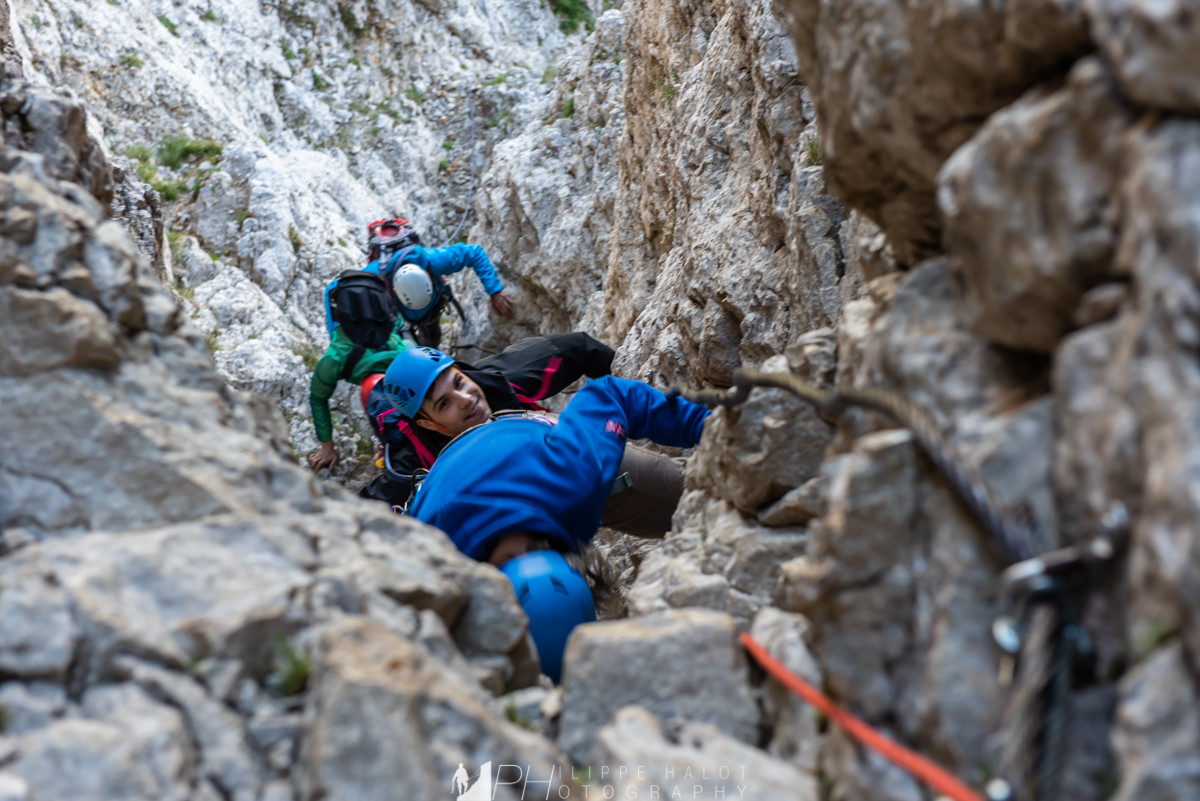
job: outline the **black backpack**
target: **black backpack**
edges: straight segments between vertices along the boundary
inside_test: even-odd
[[[356,344],[341,374],[342,380],[347,380],[366,350],[379,350],[385,346],[393,330],[400,311],[398,302],[379,273],[347,269],[326,287],[327,326],[331,337],[335,328],[341,327],[345,334]]]

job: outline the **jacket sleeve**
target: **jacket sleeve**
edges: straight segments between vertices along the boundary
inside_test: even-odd
[[[474,271],[489,296],[496,294],[504,288],[483,247],[473,244],[455,244],[436,248],[425,249],[423,255],[424,265],[434,276],[445,276],[469,267]]]
[[[585,333],[571,333],[527,338],[512,345],[499,354],[480,361],[476,366],[492,371],[499,371],[522,403],[533,403],[557,394],[581,377],[597,378],[610,374],[614,353],[612,349]]]
[[[661,391],[643,382],[609,376],[589,382],[572,401],[560,417],[559,428],[586,441],[609,428],[610,422],[622,428],[616,432],[621,438],[636,439],[647,438],[661,445],[686,448],[698,444],[709,409],[679,397],[669,398]],[[564,422],[569,428],[562,429]]]
[[[704,407],[680,398],[667,398],[664,393],[642,382],[608,376],[590,382],[579,392],[560,416],[557,425],[547,437],[560,462],[577,465],[577,480],[589,483],[584,492],[591,495],[597,521],[611,485],[619,470],[627,440],[647,438],[663,446],[690,447],[698,443],[709,411]],[[590,527],[571,531],[573,537],[590,539],[596,528]]]
[[[345,361],[345,354],[340,352],[335,342],[317,362],[310,383],[310,406],[317,438],[321,442],[329,441],[332,437],[332,423],[329,402],[337,386]]]

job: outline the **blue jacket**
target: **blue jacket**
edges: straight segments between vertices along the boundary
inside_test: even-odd
[[[624,454],[626,438],[648,438],[664,446],[691,447],[698,443],[708,409],[680,398],[669,399],[660,391],[641,382],[607,376],[589,382],[572,400],[555,425],[532,418],[501,418],[464,433],[441,453],[409,509],[411,515],[446,532],[464,554],[484,561],[496,543],[507,535],[520,532],[544,535],[556,549],[576,550],[593,538]]]
[[[401,250],[392,256],[383,274],[390,284],[392,274],[400,265],[411,263],[418,265],[430,274],[434,288],[434,296],[432,302],[421,309],[411,309],[401,306],[401,312],[404,318],[410,322],[423,320],[443,299],[447,291],[444,276],[455,273],[469,266],[476,274],[489,297],[504,289],[483,247],[473,244],[454,244],[435,248],[416,246],[406,250]],[[365,270],[369,272],[379,272],[378,260],[369,263]]]

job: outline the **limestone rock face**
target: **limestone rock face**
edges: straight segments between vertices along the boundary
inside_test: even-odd
[[[1092,536],[1113,504],[1127,507],[1132,523],[1129,583],[1131,640],[1136,643],[1177,628],[1189,643],[1196,641],[1197,586],[1182,564],[1198,544],[1179,523],[1191,515],[1196,503],[1187,476],[1195,459],[1191,390],[1198,378],[1185,351],[1197,337],[1193,311],[1199,297],[1192,267],[1196,257],[1196,223],[1193,216],[1200,194],[1188,166],[1200,155],[1200,130],[1192,121],[1174,120],[1138,134],[1131,143],[1131,163],[1122,186],[1124,211],[1118,258],[1132,276],[1132,292],[1116,318],[1077,333],[1065,341],[1053,377],[1060,418],[1065,422],[1056,460],[1056,480],[1076,488],[1070,499],[1075,537]]]
[[[629,607],[634,614],[644,614],[670,608],[700,607],[730,613],[744,629],[755,613],[771,603],[771,593],[779,574],[779,565],[806,552],[808,541],[808,531],[798,527],[769,528],[756,524],[725,501],[707,498],[701,491],[685,494],[677,513],[675,529],[661,547],[646,556],[628,593]]]
[[[1016,99],[1046,71],[1087,51],[1087,23],[1079,3],[1072,0],[1033,0],[996,6],[951,0],[926,0],[916,3],[858,1],[832,4],[815,0],[789,0],[788,5],[801,76],[811,91],[821,131],[822,157],[831,192],[849,206],[862,211],[885,231],[900,262],[910,265],[940,250],[940,226],[935,199],[936,175],[945,159],[971,136],[986,116]]]
[[[394,799],[398,797],[434,800],[445,798],[450,778],[461,763],[475,776],[485,762],[517,768],[524,774],[518,779],[555,795],[582,791],[568,782],[571,775],[550,743],[494,715],[478,694],[443,674],[435,661],[410,641],[366,620],[350,618],[321,629],[305,719],[310,735],[305,741],[299,767],[302,799]],[[516,784],[511,777],[501,775],[495,781]]]
[[[840,305],[857,288],[859,271],[847,265],[859,239],[870,239],[872,227],[860,220],[850,225],[842,206],[825,192],[808,94],[797,79],[795,56],[783,22],[771,4],[723,3],[701,10],[654,3],[628,3],[597,18],[595,34],[579,55],[562,64],[554,90],[519,137],[497,149],[494,166],[482,178],[479,225],[472,233],[518,280],[515,285],[529,307],[514,322],[481,329],[480,340],[580,326],[620,348],[615,368],[619,374],[665,382],[680,378],[723,383],[743,361],[756,362],[783,352],[794,337],[836,320]],[[465,291],[476,309],[483,300],[468,280]]]
[[[412,218],[431,245],[465,236],[486,246],[518,306],[512,322],[495,318],[472,275],[451,278],[466,315],[446,320],[447,340],[469,359],[523,335],[583,328],[618,348],[617,373],[654,381],[726,386],[744,364],[794,371],[818,384],[889,392],[928,415],[950,458],[984,482],[1036,551],[1085,542],[1123,518],[1116,558],[1087,582],[1077,608],[1091,643],[1071,692],[1063,801],[1195,797],[1200,649],[1197,510],[1200,184],[1195,12],[1180,0],[680,2],[596,3],[594,29],[567,37],[550,9],[533,0],[305,3],[0,0],[0,747],[0,801],[63,797],[264,801],[445,796],[458,763],[474,778],[492,761],[501,797],[519,798],[522,779],[582,798],[580,768],[605,762],[613,791],[648,790],[691,771],[704,797],[923,799],[929,792],[750,667],[734,635],[748,630],[778,658],[864,719],[972,782],[992,769],[1007,696],[990,627],[1007,602],[997,578],[1006,562],[901,421],[853,409],[823,417],[784,393],[756,391],[742,409],[718,411],[692,461],[672,532],[661,542],[608,541],[623,554],[612,607],[631,616],[582,628],[571,643],[563,688],[541,683],[525,617],[500,572],[464,559],[440,533],[349,498],[295,463],[314,443],[307,408],[308,374],[325,345],[322,288],[344,267],[361,266],[363,222],[396,213]],[[342,479],[372,459],[351,388],[333,398]],[[733,765],[746,766],[745,794],[720,781]]]
[[[1123,2],[1116,0],[1087,0],[1084,4],[1091,26],[1091,32],[1101,51],[1114,65],[1125,93],[1138,104],[1190,114],[1200,111],[1200,94],[1195,79],[1200,73],[1200,55],[1196,49],[1200,39],[1200,23],[1186,0],[1169,0],[1165,2]]]
[[[1165,646],[1129,673],[1121,683],[1122,700],[1112,734],[1113,749],[1126,769],[1120,786],[1113,797],[1117,799],[1165,799],[1175,794],[1200,791],[1200,773],[1186,766],[1200,744],[1200,718],[1196,714],[1196,699],[1189,679],[1182,675],[1187,669],[1179,643]]]
[[[826,193],[822,170],[815,165],[816,139],[811,101],[799,77],[796,56],[784,24],[772,3],[719,3],[702,8],[635,2],[625,4],[629,58],[625,99],[628,133],[620,154],[620,191],[606,286],[609,334],[625,339],[615,367],[630,376],[667,382],[683,379],[723,384],[737,364],[758,362],[781,352],[798,335],[836,320],[842,291],[850,292],[857,279],[845,270],[844,209]]]
[[[606,255],[610,252],[618,179],[613,168],[626,126],[622,95],[627,58],[624,14],[612,9],[596,19],[596,32],[557,67],[557,78],[523,130],[494,150],[491,167],[482,178],[477,204],[479,220],[471,232],[501,266],[517,306],[515,320],[489,322],[482,290],[475,282],[464,282],[462,296],[472,309],[484,310],[470,319],[463,341],[495,348],[529,335],[581,329],[604,339]]]
[[[0,401],[0,610],[12,620],[0,628],[3,791],[15,798],[295,799],[305,786],[297,756],[333,729],[335,738],[361,736],[363,721],[301,720],[296,709],[308,684],[325,704],[319,633],[350,617],[383,649],[395,639],[402,655],[468,698],[536,683],[538,675],[524,615],[502,573],[464,558],[443,534],[319,484],[294,462],[278,410],[267,400],[232,391],[219,375],[201,337],[126,233],[89,191],[54,177],[45,156],[6,146],[2,157],[12,168],[0,177],[0,210],[7,256],[0,277]],[[439,718],[448,755],[488,730],[487,746],[500,758],[550,764],[559,758],[552,745],[510,726],[483,702],[467,701],[468,712],[451,725]],[[313,785],[343,792],[339,777],[316,772]],[[444,781],[412,774],[431,799]]]
[[[495,143],[525,123],[530,105],[541,98],[550,55],[568,41],[550,9],[533,0],[489,0],[486,6],[439,2],[400,6],[362,1],[340,5],[224,0],[173,4],[23,0],[5,12],[5,51],[19,55],[26,83],[3,94],[8,142],[42,154],[51,176],[78,181],[106,207],[114,197],[129,224],[139,219],[138,207],[163,203],[166,229],[136,236],[160,280],[174,287],[232,387],[270,396],[288,416],[288,438],[303,452],[315,447],[308,402],[308,382],[313,364],[328,345],[322,289],[341,270],[364,267],[365,223],[397,214],[413,220],[430,246],[471,231],[464,215]],[[356,397],[346,388],[332,399],[343,477],[368,462],[370,446]],[[113,183],[110,156],[151,187],[157,201]],[[68,87],[74,98],[47,102],[57,87]],[[483,299],[469,314],[487,320]],[[478,281],[463,275],[455,287]]]
[[[110,162],[100,145],[87,131],[87,113],[82,102],[64,98],[55,92],[14,79],[21,75],[14,64],[5,64],[0,69],[0,105],[4,118],[3,143],[6,147],[39,154],[43,159],[44,168],[50,177],[79,184],[89,191],[99,203],[107,205],[113,197],[113,177]],[[11,46],[10,38],[6,35],[0,38]],[[4,170],[12,169],[7,162]],[[9,11],[3,9],[6,19]]]
[[[943,166],[939,196],[945,219],[946,248],[963,289],[959,315],[970,330],[1007,347],[1050,352],[1071,327],[1085,291],[1115,276],[1113,254],[1116,244],[1115,190],[1122,166],[1123,134],[1133,120],[1115,91],[1115,83],[1099,59],[1086,59],[1073,68],[1065,87],[1055,92],[1035,91],[997,113]]]

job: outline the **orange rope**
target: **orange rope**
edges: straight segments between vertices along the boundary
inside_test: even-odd
[[[872,728],[867,724],[839,707],[830,699],[811,685],[791,672],[769,654],[765,648],[747,633],[742,633],[739,638],[744,646],[769,674],[848,732],[851,736],[954,801],[984,801],[983,797],[956,777],[927,758],[900,745]]]

